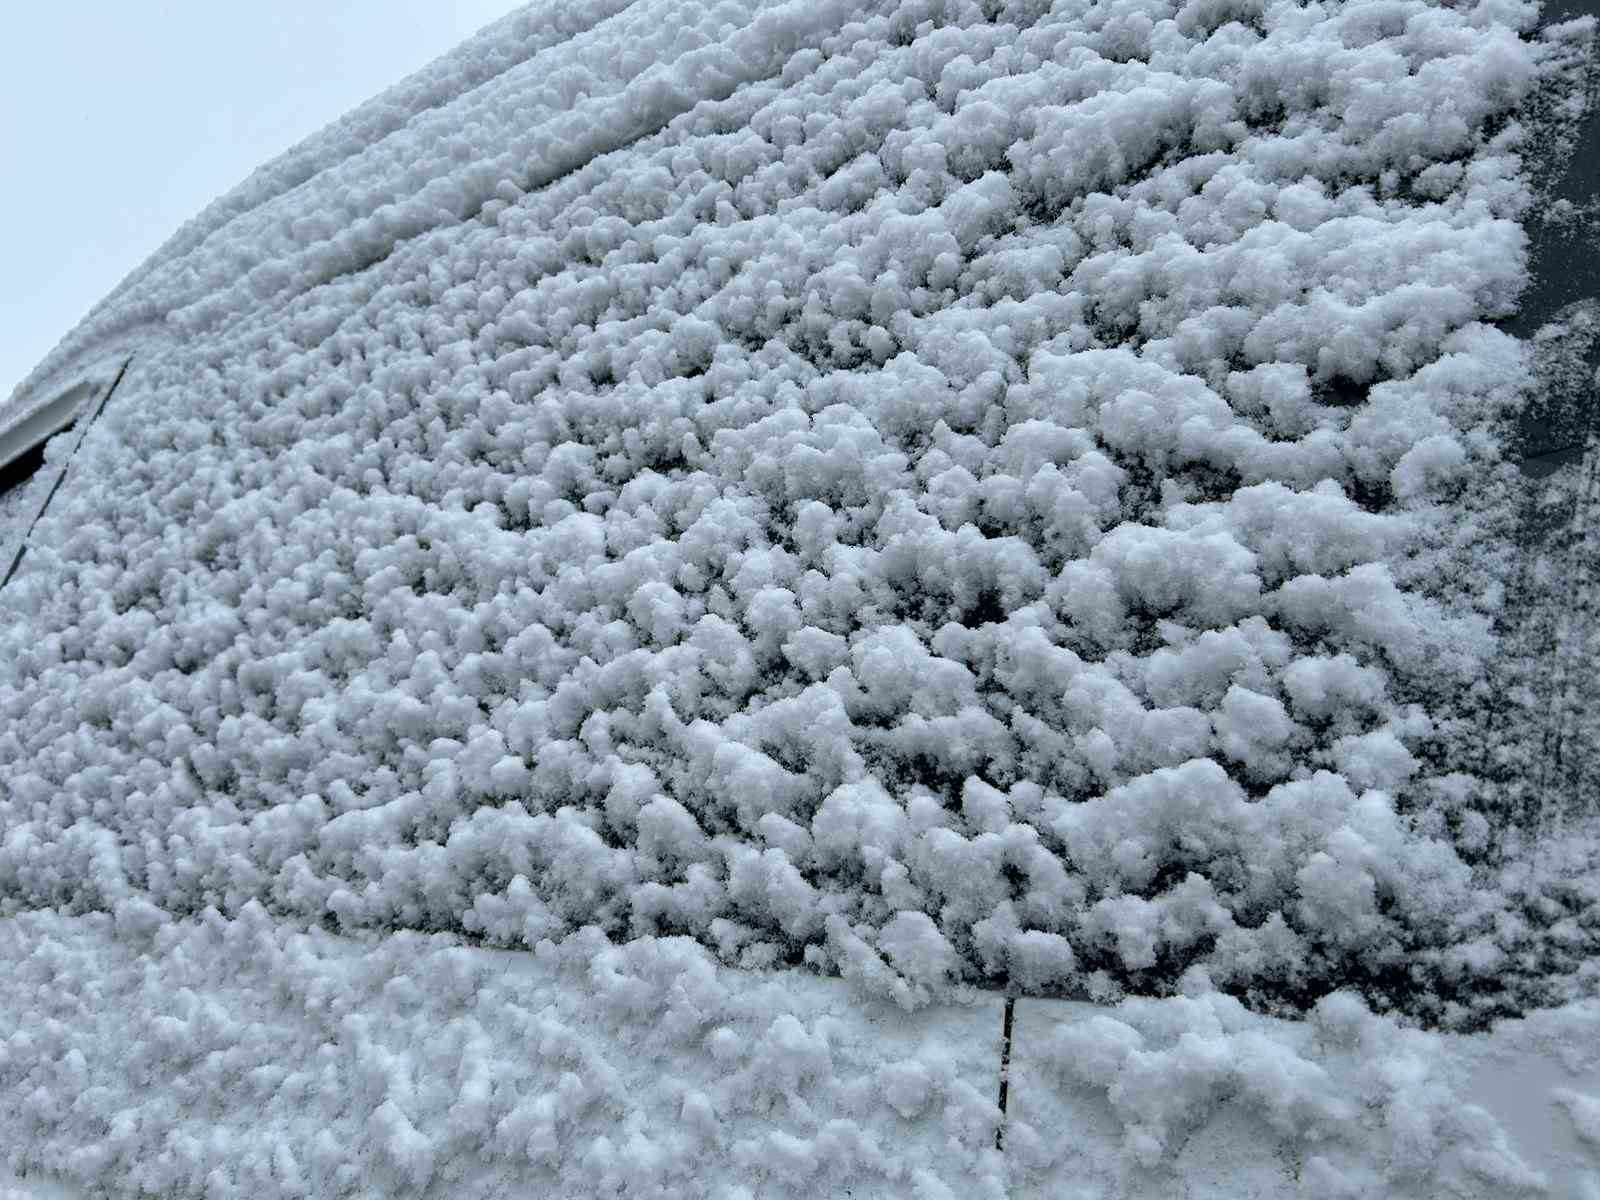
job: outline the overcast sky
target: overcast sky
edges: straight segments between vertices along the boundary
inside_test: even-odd
[[[520,0],[32,0],[6,5],[5,37],[0,42],[0,401],[92,306],[187,219],[269,159],[521,4]]]

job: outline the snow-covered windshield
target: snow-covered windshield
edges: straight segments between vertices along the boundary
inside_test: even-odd
[[[683,933],[741,966],[808,965],[912,1005],[959,982],[1100,999],[1216,986],[1267,1010],[1298,1010],[1339,985],[1434,1022],[1468,1024],[1581,984],[1518,956],[1535,936],[1493,876],[1511,821],[1489,744],[1518,736],[1492,722],[1513,528],[1513,422],[1531,378],[1524,344],[1498,328],[1526,282],[1522,105],[1548,56],[1528,4],[1269,0],[701,5],[652,1],[565,28],[507,21],[499,75],[447,70],[388,121],[369,109],[213,210],[95,312],[53,363],[90,344],[134,352],[136,363],[0,602],[0,907],[111,908],[133,896],[176,914],[246,905],[357,930],[438,930],[525,948],[593,925],[615,940]]]

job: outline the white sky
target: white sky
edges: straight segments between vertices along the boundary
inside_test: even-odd
[[[521,4],[522,0],[20,0],[5,5],[5,37],[0,40],[0,401],[92,306],[190,217],[271,158]]]

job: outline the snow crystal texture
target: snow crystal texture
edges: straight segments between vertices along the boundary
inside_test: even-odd
[[[1298,1008],[1343,983],[1437,1021],[1506,1009],[1507,920],[1476,880],[1492,804],[1473,775],[1473,691],[1493,656],[1497,588],[1477,571],[1499,553],[1493,519],[1472,516],[1503,484],[1504,423],[1528,379],[1522,344],[1495,328],[1525,281],[1517,108],[1540,78],[1529,4],[1408,0],[1107,0],[869,3],[646,0],[565,23],[532,9],[260,173],[185,229],[76,331],[11,404],[20,413],[89,355],[133,353],[134,366],[84,444],[0,604],[0,909],[265,911],[350,932],[414,929],[530,949],[592,927],[615,941],[684,934],[745,969],[806,964],[912,1006],[963,981],[1103,999],[1210,984],[1267,1007]]]
[[[1256,1017],[1225,995],[1128,1000],[1114,1007],[1025,999],[1017,1002],[1008,1109],[1002,1118],[994,1093],[1003,1001],[997,996],[905,1013],[887,1001],[864,1001],[836,980],[727,968],[687,938],[644,938],[615,947],[591,931],[528,955],[463,947],[445,935],[394,934],[366,942],[291,928],[252,903],[235,914],[164,923],[152,908],[129,902],[114,916],[35,913],[0,920],[0,1002],[11,1021],[0,1033],[0,1199],[64,1200],[110,1195],[177,1198],[625,1196],[680,1200],[837,1196],[1107,1200],[1376,1197],[1392,1200],[1587,1200],[1600,1176],[1600,1003],[1572,1004],[1468,1038],[1403,1028],[1343,992],[1323,999],[1304,1022]]]

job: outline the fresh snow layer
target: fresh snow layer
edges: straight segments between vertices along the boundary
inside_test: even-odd
[[[298,1196],[972,1197],[1073,1197],[1079,1200],[1278,1197],[1589,1198],[1600,1181],[1600,1005],[1574,1004],[1468,1038],[1404,1029],[1343,992],[1323,1000],[1304,1023],[1253,1016],[1226,996],[1128,1000],[1113,1008],[1025,999],[1016,1007],[1003,1152],[994,1148],[1003,1000],[987,993],[909,1013],[807,973],[730,970],[688,938],[644,938],[616,947],[593,931],[528,953],[472,949],[441,935],[397,934],[368,942],[288,929],[257,906],[174,924],[134,903],[112,916],[38,912],[0,922],[0,1005],[9,1017],[0,1050],[0,1165],[19,1177],[1,1196],[138,1195],[271,1198]]]
[[[82,1200],[84,1194],[82,1190],[64,1184],[54,1177],[35,1173],[23,1178],[17,1176],[0,1166],[0,1200]]]
[[[1506,427],[1532,378],[1523,344],[1495,328],[1525,281],[1519,106],[1539,86],[1548,44],[1524,37],[1535,9],[1503,0],[1448,7],[1415,0],[847,4],[647,1],[574,27],[508,20],[466,50],[506,64],[488,77],[457,62],[385,117],[365,109],[245,185],[127,282],[12,402],[15,415],[114,353],[135,363],[81,450],[0,604],[0,911],[147,903],[177,915],[262,905],[283,920],[359,933],[436,930],[519,948],[595,926],[615,941],[683,934],[747,970],[804,964],[910,1007],[970,982],[1103,1000],[1217,987],[1265,1011],[1299,1012],[1339,986],[1436,1023],[1464,1026],[1593,990],[1599,912],[1592,855],[1530,878],[1485,751],[1510,550]]]
[[[438,935],[398,934],[365,944],[317,933],[295,933],[251,904],[235,918],[160,925],[136,907],[113,919],[38,913],[0,923],[8,1033],[0,1041],[0,1141],[12,1169],[128,1196],[604,1196],[714,1197],[864,1195],[1004,1197],[1004,1168],[995,1145],[1000,1002],[905,1012],[881,1002],[863,1004],[834,979],[727,969],[688,939],[642,939],[620,947],[586,935],[527,954],[465,949]]]
[[[1527,166],[1549,149],[1526,121],[1593,34],[1592,22],[1535,37],[1535,8],[1510,0],[825,2],[532,6],[269,165],[191,222],[72,332],[0,412],[13,429],[75,385],[134,363],[99,420],[48,447],[48,468],[0,510],[5,539],[72,462],[0,604],[0,1184],[0,1195],[307,1196],[1600,1197],[1600,1009],[1600,849],[1591,796],[1524,769],[1540,702],[1525,673],[1548,630],[1517,605],[1559,610],[1561,556],[1518,551],[1514,419],[1558,359],[1500,329],[1526,281]],[[996,1148],[1003,987],[1017,1000],[1002,1151]]]
[[[1349,992],[1326,996],[1302,1023],[1252,1017],[1224,996],[1127,1000],[1110,1010],[1085,1004],[1035,1002],[1019,1006],[1011,1078],[1016,1097],[1006,1127],[1013,1196],[1072,1196],[1074,1180],[1084,1196],[1334,1197],[1543,1196],[1588,1200],[1600,1186],[1600,1146],[1584,1142],[1580,1122],[1600,1087],[1600,1008],[1593,1000],[1499,1024],[1491,1033],[1468,1036],[1426,1033],[1371,1014]]]

